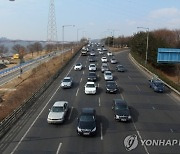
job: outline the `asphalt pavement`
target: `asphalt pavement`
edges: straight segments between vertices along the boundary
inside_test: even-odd
[[[119,89],[118,94],[108,94],[105,90],[105,81],[102,73],[100,69],[101,65],[101,55],[96,52],[97,63],[95,62],[98,68],[96,72],[98,76],[96,83],[98,86],[96,95],[86,95],[84,92],[84,86],[87,81],[89,61],[88,60],[88,56],[82,56],[79,54],[68,64],[62,73],[32,107],[0,141],[0,153],[7,154],[28,154],[32,153],[37,154],[88,154],[121,154],[125,153],[140,154],[180,153],[180,105],[179,101],[171,96],[171,91],[167,87],[165,93],[154,93],[148,84],[148,80],[144,73],[137,68],[134,63],[132,63],[128,57],[129,51],[125,50],[115,54],[115,58],[118,60],[118,63],[123,65],[128,70],[125,72],[117,72],[115,69],[116,64],[111,64],[108,61],[111,70],[118,85]],[[97,135],[93,137],[87,137],[79,136],[76,131],[77,117],[82,107],[92,107],[96,109],[97,117]],[[66,120],[63,124],[47,124],[47,116],[52,105],[59,100],[69,101],[70,107]],[[125,99],[130,107],[132,117],[132,121],[128,122],[121,122],[115,121],[112,109],[112,101],[116,98],[120,98]],[[60,89],[60,81],[66,76],[71,76],[73,79],[73,87],[70,89]],[[73,71],[73,65],[80,61],[83,65],[83,69],[80,71]],[[125,138],[134,135],[133,141],[125,142]],[[109,59],[109,58],[105,52],[105,56]],[[175,144],[170,146],[170,142]],[[176,139],[178,143],[175,145]]]

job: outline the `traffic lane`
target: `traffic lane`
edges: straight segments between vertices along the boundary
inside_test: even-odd
[[[123,97],[120,92],[120,91],[116,94],[107,94],[105,91],[105,85],[106,81],[104,80],[103,73],[100,73],[100,77],[101,79],[99,83],[101,88],[100,99],[99,103],[100,105],[101,121],[103,129],[103,143],[104,147],[106,147],[104,151],[115,152],[123,151],[121,150],[124,149],[124,152],[127,152],[124,147],[123,142],[125,138],[125,137],[129,135],[129,133],[136,133],[135,129],[132,123],[126,123],[120,124],[114,120],[114,115],[112,109],[112,103],[113,99],[117,98],[121,98]],[[139,152],[143,152],[145,150],[142,148],[136,150]],[[122,137],[121,131],[125,135]],[[116,145],[121,141],[122,141],[120,145]],[[115,77],[116,79],[116,76]],[[128,133],[125,133],[126,132]],[[121,136],[118,136],[119,135]]]
[[[139,91],[139,95],[138,94],[134,89],[138,90],[138,88],[133,89],[133,84],[127,86],[127,83],[126,85],[126,89],[129,89],[129,93],[124,93],[129,96],[126,97],[129,99],[131,98],[131,101],[127,101],[132,103],[134,103],[133,104],[140,114],[144,116],[140,116],[136,124],[137,129],[141,130],[140,133],[144,135],[143,136],[147,137],[152,137],[152,136],[151,132],[159,132],[159,133],[161,137],[161,132],[164,136],[166,132],[174,132],[174,130],[179,131],[179,121],[177,117],[178,117],[179,113],[179,106],[168,97],[164,94],[154,93],[154,92],[149,90],[149,89],[144,98],[141,96],[145,94]],[[158,134],[158,133],[153,137],[157,138]],[[137,101],[137,100],[139,97],[139,102],[134,102]],[[135,100],[135,96],[139,96],[137,98]],[[138,106],[139,107],[141,108],[139,110]],[[174,150],[177,151],[177,149]],[[173,117],[172,115],[173,112]]]
[[[87,152],[94,152],[101,153],[101,148],[100,139],[101,139],[100,135],[101,127],[99,124],[100,124],[99,107],[98,100],[99,102],[99,87],[97,90],[97,94],[93,95],[86,95],[84,92],[84,86],[87,81],[88,69],[88,67],[85,71],[82,81],[79,88],[79,92],[77,96],[75,98],[76,105],[75,108],[77,108],[79,114],[82,108],[87,107],[92,107],[96,109],[97,115],[97,136],[94,137],[89,139],[89,136],[88,138],[79,136],[76,131],[77,124],[77,120],[76,122],[73,122],[72,132],[73,136],[75,135],[78,137],[72,138],[69,141],[68,139],[63,141],[63,145],[61,151],[63,153],[72,152],[76,153]],[[98,79],[97,83],[99,81]],[[98,71],[97,72],[98,74]]]
[[[33,126],[26,136],[23,140],[23,141],[18,148],[17,152],[25,151],[29,149],[33,149],[34,152],[38,152],[42,149],[46,151],[47,149],[46,147],[51,151],[54,151],[58,148],[54,145],[58,145],[59,143],[59,138],[62,136],[69,136],[68,129],[69,128],[68,124],[74,120],[74,118],[71,119],[71,112],[75,112],[75,110],[73,110],[72,106],[70,107],[69,112],[66,118],[66,120],[69,122],[66,122],[61,125],[48,125],[47,122],[47,116],[49,112],[49,110],[52,106],[54,104],[55,100],[52,99],[48,104],[46,108],[35,123],[34,122]],[[71,102],[72,102],[72,97],[73,97],[72,93],[68,98],[67,96],[69,93],[67,90],[66,93],[61,91],[66,97],[66,101]],[[54,146],[47,146],[49,144],[52,145]],[[30,143],[29,145],[29,141],[31,141]],[[26,141],[28,142],[23,142]],[[49,143],[54,143],[52,144]],[[40,142],[39,140],[40,138]]]
[[[132,122],[119,122],[114,119],[114,113],[112,109],[112,105],[113,99],[117,99],[121,98],[122,99],[124,98],[121,92],[121,90],[119,91],[115,94],[110,94],[105,92],[105,84],[106,82],[103,77],[103,74],[101,74],[101,76],[103,79],[101,80],[100,87],[103,87],[103,90],[100,95],[100,101],[101,107],[100,105],[101,113],[101,118],[103,129],[103,143],[104,151],[106,151],[108,153],[116,153],[120,151],[126,153],[127,153],[127,151],[124,146],[124,140],[128,135],[133,134],[137,134],[136,130]],[[143,153],[145,152],[143,147],[139,147],[133,152]],[[115,78],[117,77],[115,76],[114,76]]]
[[[42,98],[48,98],[42,102],[42,106],[38,108],[36,112],[31,116],[33,117],[29,117],[32,119],[28,119],[28,121],[25,127],[26,128],[22,128],[24,129],[20,131],[22,132],[19,132],[17,136],[14,140],[15,140],[15,142],[11,142],[13,143],[10,146],[14,145],[14,147],[17,142],[16,141],[20,141],[22,138],[22,136],[26,133],[26,129],[27,131],[29,127],[34,121],[34,119],[36,119],[38,114],[40,113],[45,104],[50,98],[53,95],[54,91],[55,89],[56,91],[57,86],[56,82],[58,82],[60,78],[62,79],[61,75],[57,80],[57,81],[54,82],[53,85],[51,85],[49,89],[52,88],[52,90],[48,92],[50,92],[50,94],[48,93],[47,95],[43,95],[39,100]],[[67,74],[69,70],[72,67],[70,67],[75,60],[76,62],[76,57],[77,59],[78,55],[71,61],[70,62],[63,71],[62,74],[63,77],[65,73],[66,74]],[[47,113],[45,117],[46,117],[45,120],[47,117]],[[48,95],[52,94],[51,95],[51,96]],[[46,107],[48,105],[47,103]],[[48,107],[47,111],[49,109]],[[34,110],[36,110],[35,108]],[[45,121],[47,121],[46,119]]]
[[[143,139],[139,144],[138,146],[142,146],[142,142],[143,143],[147,146],[149,153],[156,154],[162,153],[165,154],[179,154],[180,148],[179,143],[180,133],[168,132],[149,132],[143,131],[142,133]],[[148,136],[145,135],[148,133]],[[155,143],[156,141],[156,145]]]
[[[75,108],[77,109],[78,115],[74,114],[75,117],[78,117],[82,108],[87,107],[92,107],[96,109],[97,115],[97,131],[98,131],[96,136],[91,138],[92,137],[84,137],[77,135],[76,129],[77,127],[77,120],[74,120],[71,127],[71,136],[75,136],[72,138],[64,139],[63,141],[63,145],[61,149],[61,153],[66,153],[70,152],[79,153],[84,153],[93,152],[100,153],[101,149],[100,138],[99,134],[100,136],[99,130],[100,132],[100,127],[99,122],[100,124],[99,114],[98,107],[99,109],[98,102],[98,95],[86,95],[84,92],[84,86],[80,87],[80,92],[75,98]]]

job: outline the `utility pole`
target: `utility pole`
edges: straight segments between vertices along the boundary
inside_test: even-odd
[[[48,43],[53,44],[57,43],[57,31],[56,22],[55,9],[54,0],[50,0],[49,13],[48,20],[47,35],[47,39]]]
[[[148,54],[148,50],[149,36],[149,28],[143,27],[136,27],[139,28],[146,29],[147,35],[146,44],[146,48],[145,61],[145,67],[147,64]]]

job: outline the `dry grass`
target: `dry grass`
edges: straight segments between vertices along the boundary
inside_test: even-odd
[[[17,108],[29,98],[31,97],[33,93],[37,91],[47,80],[51,77],[63,66],[62,64],[64,64],[72,58],[73,54],[80,49],[80,47],[76,49],[74,49],[75,51],[72,55],[72,52],[70,51],[63,54],[63,63],[62,62],[62,57],[60,56],[54,58],[47,62],[40,65],[36,68],[23,74],[17,78],[8,83],[4,85],[0,88],[1,92],[1,96],[3,101],[0,104],[0,111],[1,109],[0,116],[0,121],[2,120],[14,110]]]

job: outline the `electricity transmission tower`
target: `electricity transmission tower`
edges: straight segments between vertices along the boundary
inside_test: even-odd
[[[54,0],[50,0],[49,13],[48,20],[47,35],[47,39],[48,43],[56,43],[57,41],[57,31],[56,22],[55,9]]]

